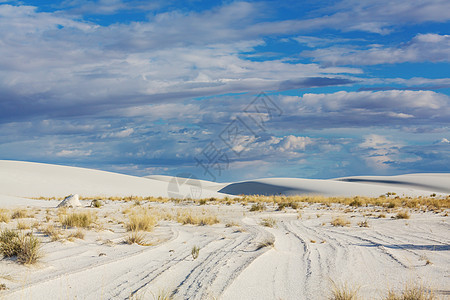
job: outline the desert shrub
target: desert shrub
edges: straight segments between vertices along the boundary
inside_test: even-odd
[[[257,245],[256,250],[259,250],[266,247],[273,247],[274,245],[274,241],[270,239],[267,239],[261,242]]]
[[[60,218],[61,225],[67,228],[68,227],[76,227],[89,228],[94,221],[95,217],[93,214],[86,212],[82,213],[74,213],[67,215],[61,215]]]
[[[358,197],[354,197],[353,201],[349,203],[350,206],[359,207],[363,205],[363,204],[360,198]]]
[[[68,236],[69,239],[77,238],[80,239],[84,239],[85,235],[83,231],[80,229],[77,230],[77,231],[73,233]]]
[[[366,218],[365,220],[358,223],[358,226],[361,227],[369,227],[368,221]]]
[[[272,218],[263,218],[260,224],[267,227],[274,227],[276,223],[276,220]]]
[[[20,250],[19,237],[18,232],[12,230],[6,229],[0,233],[0,253],[5,257],[9,257],[16,256],[17,254]]]
[[[27,218],[28,216],[27,212],[25,212],[27,211],[23,209],[19,209],[14,211],[11,217],[12,219]]]
[[[407,285],[404,290],[398,292],[391,290],[389,291],[387,296],[384,300],[430,300],[437,299],[434,295],[432,291],[428,288],[421,285]]]
[[[31,227],[29,223],[25,222],[23,222],[19,221],[18,223],[17,221],[17,229],[20,230],[30,229]]]
[[[8,223],[10,221],[10,217],[7,211],[8,210],[0,209],[0,222],[3,222]]]
[[[216,215],[208,214],[195,214],[188,210],[183,210],[185,211],[178,211],[176,221],[184,225],[188,224],[205,226],[203,225],[213,225],[219,223],[219,220]]]
[[[331,223],[332,226],[342,226],[340,227],[348,226],[350,225],[350,221],[348,221],[345,217],[339,216],[337,217],[333,217]]]
[[[192,258],[194,259],[194,260],[198,258],[199,254],[200,248],[196,246],[193,246],[192,250],[191,251]]]
[[[398,212],[395,217],[397,219],[409,219],[410,217],[410,216],[409,212],[405,210],[406,211]]]
[[[264,204],[260,203],[256,203],[252,205],[250,209],[251,213],[253,211],[264,211],[266,208]]]
[[[129,221],[126,225],[127,232],[128,231],[151,231],[157,223],[157,221],[155,217],[151,215],[147,214],[134,214],[129,217]]]
[[[137,244],[142,246],[151,245],[147,243],[146,242],[146,236],[144,232],[134,231],[132,231],[125,239],[125,243],[130,244],[128,245]]]
[[[355,300],[359,299],[358,294],[358,288],[352,287],[347,284],[343,284],[339,285],[334,282],[332,282],[332,288],[331,295],[329,299],[332,300]]]
[[[104,205],[103,204],[103,202],[102,201],[98,199],[95,199],[91,201],[91,205],[90,206],[92,207],[99,208]]]
[[[52,225],[48,225],[47,227],[42,230],[42,232],[48,236],[49,236],[52,241],[56,241],[60,239],[61,231],[56,228]]]
[[[42,256],[41,250],[41,246],[40,242],[36,236],[30,235],[20,234],[14,231],[6,229],[0,233],[0,251],[4,257],[8,257],[17,256],[17,261],[24,264],[32,264],[37,262]]]
[[[42,256],[41,249],[41,244],[38,238],[32,235],[19,235],[19,239],[20,249],[17,255],[17,259],[20,263],[27,264],[33,264],[37,262]]]

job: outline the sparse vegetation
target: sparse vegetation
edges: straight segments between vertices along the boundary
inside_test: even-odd
[[[10,257],[17,256],[17,261],[24,264],[34,264],[43,256],[40,249],[41,245],[37,237],[32,235],[20,234],[18,232],[6,229],[0,233],[0,251],[4,257]]]
[[[434,295],[432,290],[422,285],[413,284],[411,285],[406,285],[405,289],[401,291],[398,291],[390,290],[385,300],[430,300],[437,299]]]
[[[249,211],[253,212],[254,211],[263,211],[267,208],[266,207],[264,204],[260,203],[256,203],[251,206]]]
[[[10,217],[7,210],[4,209],[0,209],[0,222],[8,223],[10,221]]]
[[[198,214],[194,214],[192,211],[188,210],[181,210],[183,211],[178,211],[177,214],[176,221],[184,225],[188,224],[205,226],[203,225],[211,225],[219,223],[219,220],[216,215],[213,215],[206,213],[200,215]]]
[[[337,227],[343,227],[348,226],[350,225],[350,221],[348,221],[345,217],[339,216],[335,217],[333,217],[331,221],[331,225]]]
[[[194,245],[191,251],[192,258],[194,259],[194,260],[198,258],[199,254],[200,248]]]
[[[332,290],[331,295],[329,299],[332,300],[355,300],[359,299],[358,295],[358,291],[359,289],[348,285],[347,283],[341,284],[336,284],[333,280],[332,283]]]
[[[274,227],[276,224],[276,220],[272,218],[264,218],[262,219],[260,224],[267,227]]]
[[[369,227],[369,224],[367,219],[365,219],[365,220],[358,223],[358,226],[361,227]]]
[[[50,237],[51,240],[54,241],[60,240],[61,235],[61,231],[56,228],[52,225],[48,225],[41,231],[45,234]]]
[[[127,232],[128,231],[149,231],[153,230],[153,229],[157,223],[157,219],[153,216],[145,212],[144,213],[138,214],[133,214],[129,217],[129,221],[126,225]]]
[[[27,210],[22,209],[18,209],[14,211],[11,217],[12,219],[27,218],[28,216],[27,212],[25,211]]]
[[[270,239],[267,239],[261,242],[257,245],[256,250],[259,250],[266,247],[273,247],[274,245],[274,241]]]
[[[90,213],[91,212],[81,212],[79,213],[74,213],[67,215],[60,215],[60,221],[62,226],[66,228],[69,227],[76,227],[89,228],[94,221],[95,219],[95,215]]]
[[[398,212],[395,217],[397,219],[409,219],[410,217],[410,215],[408,211],[407,210],[403,210],[405,211]]]
[[[102,201],[98,199],[95,199],[91,201],[91,205],[89,206],[96,208],[101,208],[99,207],[103,206],[103,202]]]
[[[137,244],[142,246],[146,246],[150,245],[150,244],[146,242],[146,236],[144,232],[136,231],[132,231],[125,239],[125,243],[129,244],[129,245],[133,244]]]

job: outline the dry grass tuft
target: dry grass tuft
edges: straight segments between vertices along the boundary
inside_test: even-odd
[[[61,236],[61,231],[53,226],[54,225],[48,225],[41,231],[48,236],[49,236],[52,241],[56,241],[60,240]]]
[[[18,209],[14,211],[11,217],[13,219],[26,218],[30,216],[28,215],[26,210],[24,209]]]
[[[68,236],[68,239],[72,239],[74,238],[81,239],[83,240],[85,236],[85,233],[80,229],[77,230],[77,231],[73,233]]]
[[[256,250],[259,250],[266,247],[274,247],[274,241],[271,239],[267,239],[261,242],[257,245]]]
[[[0,222],[8,223],[10,221],[10,217],[7,210],[4,209],[0,209]]]
[[[191,251],[192,258],[194,259],[194,260],[198,258],[199,254],[200,248],[194,245]]]
[[[17,224],[17,229],[19,230],[23,230],[30,229],[31,227],[29,223],[28,222],[24,222],[18,221]]]
[[[264,218],[262,219],[260,224],[264,226],[273,228],[276,224],[276,220],[272,218]]]
[[[267,208],[266,207],[264,204],[260,203],[257,203],[253,204],[249,210],[250,212],[257,211],[263,211]]]
[[[126,225],[127,232],[128,231],[151,231],[156,226],[157,222],[157,221],[156,217],[147,213],[143,213],[141,214],[133,214],[129,217],[129,221]]]
[[[431,289],[427,288],[422,285],[412,284],[414,285],[407,285],[404,290],[398,292],[391,290],[388,292],[388,296],[384,299],[387,300],[430,300],[437,299],[434,295]]]
[[[355,300],[359,299],[358,294],[358,292],[359,288],[356,288],[348,285],[347,283],[343,284],[336,284],[333,280],[332,282],[332,290],[331,295],[329,299],[332,300]]]
[[[219,223],[219,220],[216,215],[213,215],[208,213],[196,214],[189,210],[181,210],[177,212],[177,214],[176,221],[184,225],[188,224],[204,226],[205,225],[213,225]]]
[[[143,246],[149,246],[152,244],[146,242],[146,236],[144,232],[136,231],[132,231],[129,235],[125,237],[125,243],[130,244],[128,245],[137,244]]]
[[[4,257],[10,257],[17,256],[17,261],[23,264],[33,264],[37,262],[42,256],[41,248],[41,244],[37,237],[30,235],[20,234],[14,231],[6,229],[0,233],[0,251]]]
[[[96,218],[96,215],[89,212],[81,212],[79,213],[74,213],[67,215],[60,215],[60,221],[62,226],[66,228],[69,227],[76,227],[89,228]]]
[[[397,219],[409,219],[410,217],[410,215],[408,211],[407,210],[403,210],[405,211],[398,212],[395,217]]]
[[[337,217],[333,217],[331,222],[329,223],[333,226],[339,226],[343,227],[348,226],[350,225],[350,221],[348,221],[345,217],[339,216]]]
[[[369,227],[369,224],[367,219],[365,219],[365,220],[358,223],[358,226],[361,227]]]

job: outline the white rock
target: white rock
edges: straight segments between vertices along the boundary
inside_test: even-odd
[[[76,195],[71,195],[66,197],[57,207],[78,207],[82,206],[81,201],[80,203],[78,194],[74,194]]]

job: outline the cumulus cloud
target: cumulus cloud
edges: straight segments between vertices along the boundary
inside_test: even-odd
[[[302,128],[315,128],[319,129],[332,128],[383,126],[389,127],[397,125],[411,126],[424,125],[445,126],[450,115],[449,103],[450,99],[447,95],[430,91],[417,91],[392,90],[373,92],[369,91],[353,92],[342,91],[328,94],[318,94],[306,93],[301,97],[289,96],[279,99],[283,105],[283,109],[288,115],[283,120],[295,123]]]
[[[288,89],[303,87],[338,85],[352,83],[341,73],[362,73],[358,68],[323,68],[315,64],[288,63],[282,60],[258,61],[247,60],[239,55],[263,44],[263,32],[247,33],[242,28],[250,27],[257,5],[243,2],[236,2],[206,11],[186,13],[175,12],[157,14],[148,21],[102,26],[59,12],[39,12],[35,7],[25,6],[0,5],[0,41],[0,114],[2,121],[31,116],[58,117],[66,115],[87,115],[112,109],[132,107],[142,104],[177,101],[194,97],[216,95],[235,92]]]
[[[326,65],[366,65],[389,64],[409,62],[423,62],[427,61],[434,62],[446,62],[450,61],[450,35],[442,35],[431,33],[426,34],[417,34],[410,42],[394,47],[385,47],[377,45],[366,49],[361,49],[356,47],[340,46],[334,46],[327,48],[319,49],[311,51],[305,51],[301,54],[308,57],[313,57],[315,61],[319,61]]]

